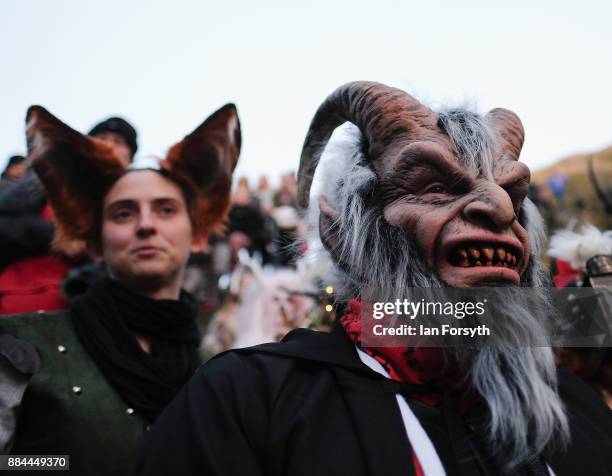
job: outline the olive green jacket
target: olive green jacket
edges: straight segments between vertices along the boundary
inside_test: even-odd
[[[0,318],[4,330],[18,338],[31,342],[38,349],[42,362],[42,368],[32,379],[24,397],[12,454],[61,454],[70,455],[70,469],[72,474],[87,476],[106,475],[119,475],[127,473],[137,447],[149,428],[147,421],[126,404],[102,374],[77,337],[67,312],[32,313]]]

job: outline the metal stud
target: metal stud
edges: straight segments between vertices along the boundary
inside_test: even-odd
[[[78,386],[73,386],[72,388],[73,394],[78,395],[80,395],[82,392],[82,388]]]
[[[135,412],[133,408],[128,408],[127,407],[126,412],[128,415],[133,415]]]
[[[62,345],[57,345],[59,346],[57,348],[58,352],[62,353],[66,353],[67,352],[67,348],[66,347]]]
[[[329,304],[325,306],[325,310],[328,312],[332,312],[333,308],[333,306]]]

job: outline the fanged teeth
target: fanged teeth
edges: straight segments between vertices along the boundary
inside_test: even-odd
[[[497,248],[496,251],[497,260],[502,261],[504,260],[506,255],[506,251],[502,248]]]
[[[469,256],[477,260],[480,258],[480,252],[477,248],[473,247],[470,247],[468,250]]]
[[[494,266],[511,268],[515,268],[517,263],[517,258],[513,252],[503,247],[495,247],[491,245],[480,246],[473,246],[460,247],[454,250],[451,256],[450,260],[453,265],[461,267],[488,266]]]
[[[482,251],[485,256],[487,261],[491,261],[493,260],[494,252],[493,248],[489,247],[484,247],[483,246]]]

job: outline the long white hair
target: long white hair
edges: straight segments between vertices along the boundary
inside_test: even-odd
[[[308,260],[334,262],[327,280],[332,284],[340,301],[356,298],[369,302],[389,302],[406,298],[410,288],[440,288],[447,286],[425,264],[417,247],[402,230],[387,223],[381,209],[369,199],[379,180],[363,156],[361,131],[354,125],[347,122],[335,130],[323,153],[315,174],[310,196],[308,241],[309,245]],[[556,444],[565,445],[569,437],[567,417],[557,391],[557,379],[553,353],[550,347],[541,347],[535,338],[546,334],[547,306],[533,307],[533,300],[524,299],[518,287],[506,289],[509,298],[494,301],[497,329],[482,347],[456,347],[449,350],[468,377],[472,386],[486,402],[489,415],[487,442],[496,458],[508,469],[515,468]],[[490,175],[496,139],[485,118],[469,111],[454,110],[440,114],[441,122],[461,154],[461,160],[466,168]],[[543,222],[534,204],[526,198],[519,219],[528,232],[531,245],[530,263],[521,280],[521,286],[539,294],[539,302],[548,303],[545,270],[538,258],[546,237]],[[339,240],[336,259],[347,265],[339,266],[322,245],[319,235],[319,213],[318,198],[324,196],[339,214],[336,225]]]

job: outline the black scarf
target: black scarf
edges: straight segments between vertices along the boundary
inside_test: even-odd
[[[78,336],[104,376],[130,406],[152,423],[181,388],[191,377],[199,365],[198,347],[200,336],[195,319],[196,313],[195,303],[187,293],[182,290],[180,300],[154,300],[129,290],[110,278],[104,278],[92,284],[87,294],[74,300],[70,307],[71,320]],[[136,339],[135,335],[147,338],[151,344],[150,353],[143,352]]]

